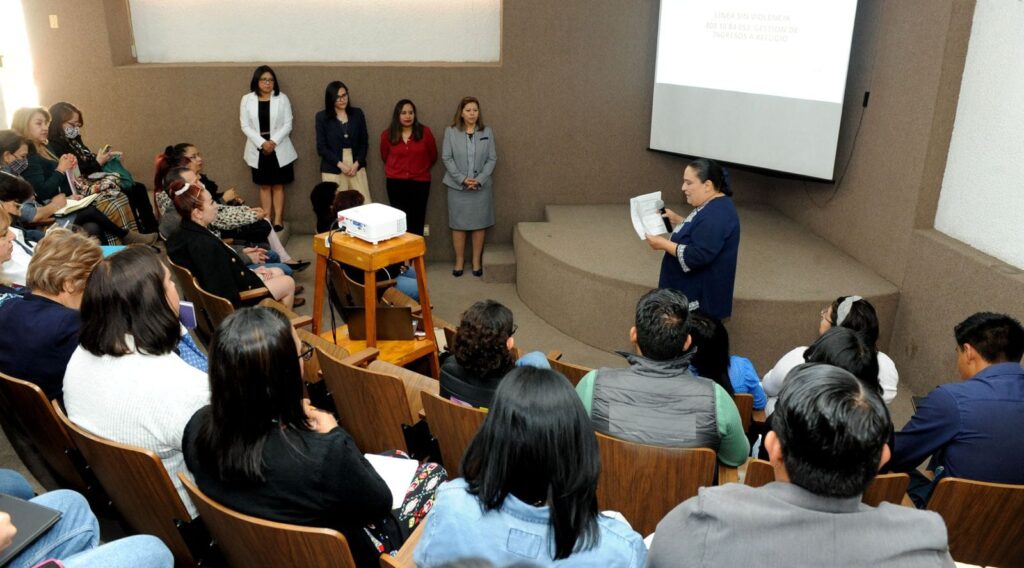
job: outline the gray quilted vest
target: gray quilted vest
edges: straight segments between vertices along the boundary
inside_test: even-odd
[[[630,362],[630,367],[623,369],[602,368],[597,373],[594,387],[591,417],[596,430],[618,438],[653,445],[676,447],[704,447],[718,450],[721,440],[718,428],[715,400],[715,382],[690,373],[689,364],[692,352],[679,358],[667,361],[655,361],[642,356],[620,352]]]

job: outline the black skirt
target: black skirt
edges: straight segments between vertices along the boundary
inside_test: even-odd
[[[278,162],[276,152],[267,155],[260,151],[258,166],[257,168],[251,168],[253,183],[264,186],[271,185],[282,185],[291,183],[294,179],[292,163],[280,168]]]

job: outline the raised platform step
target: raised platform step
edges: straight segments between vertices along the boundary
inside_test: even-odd
[[[629,349],[628,332],[634,321],[634,306],[641,295],[657,285],[662,254],[655,252],[633,232],[627,205],[547,206],[545,222],[519,222],[514,232],[517,292],[525,304],[555,328],[588,344],[606,350]],[[820,309],[841,295],[859,294],[875,304],[881,324],[880,349],[887,347],[898,303],[898,288],[859,262],[775,210],[765,206],[739,206],[742,232],[733,315],[728,325],[735,353],[751,358],[762,373],[784,353],[795,346],[808,344],[817,336]]]
[[[514,283],[516,278],[516,260],[513,246],[509,244],[487,244],[484,251],[483,262],[484,270],[483,281],[489,283]]]

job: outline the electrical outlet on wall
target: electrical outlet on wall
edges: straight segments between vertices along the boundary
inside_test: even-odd
[[[425,223],[423,231],[423,236],[427,238],[430,234],[430,225]]]

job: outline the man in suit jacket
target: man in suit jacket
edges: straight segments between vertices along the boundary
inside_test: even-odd
[[[882,398],[844,370],[829,365],[809,364],[798,367],[787,378],[772,417],[772,430],[764,439],[777,480],[759,489],[737,484],[700,489],[699,495],[682,503],[659,523],[648,558],[649,566],[744,566],[748,565],[799,566],[952,566],[944,521],[935,513],[884,503],[875,509],[860,502],[861,496],[890,454],[886,441],[892,424]]]

